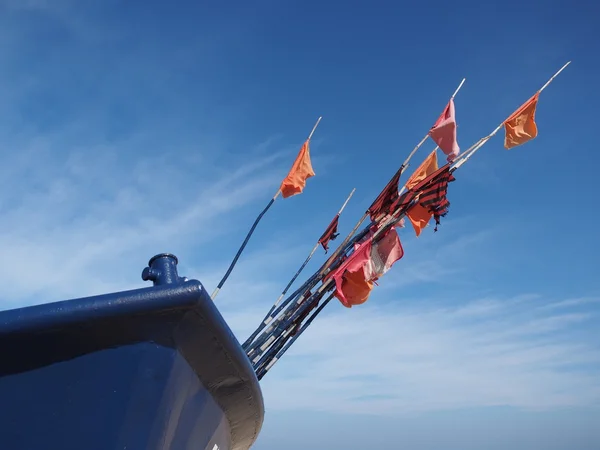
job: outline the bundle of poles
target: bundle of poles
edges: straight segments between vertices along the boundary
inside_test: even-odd
[[[317,242],[309,255],[289,282],[257,328],[242,345],[260,381],[273,366],[289,349],[327,305],[336,294],[336,283],[330,274],[340,267],[352,254],[360,243],[368,239],[375,244],[379,242],[391,228],[398,226],[409,210],[418,204],[421,196],[431,183],[432,177],[428,178],[407,189],[403,187],[398,193],[398,199],[385,214],[373,214],[373,206],[382,195],[383,191],[356,224],[350,232],[324,263],[298,287],[291,294],[287,295],[289,290],[312,257],[320,244],[327,248],[323,239],[333,226],[337,229],[337,220],[354,193],[353,189],[325,233]],[[506,121],[504,121],[490,133],[480,139],[463,152],[435,172],[446,170],[451,174],[461,167],[502,128]],[[236,256],[226,275],[213,294],[213,299],[229,275],[253,231],[266,210],[273,204],[278,192],[257,219]],[[429,132],[414,148],[396,172],[386,187],[405,172],[412,158],[430,136]],[[568,66],[569,62],[559,70],[536,92],[536,96],[548,86],[556,76]],[[451,97],[451,102],[461,89],[465,80],[464,78]],[[361,225],[370,216],[369,223],[361,229]],[[316,124],[309,137],[315,132]],[[436,146],[433,152],[440,148]]]

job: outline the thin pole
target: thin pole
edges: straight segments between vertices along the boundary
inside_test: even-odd
[[[450,99],[454,99],[462,87],[466,80],[466,78],[463,78],[459,85],[452,95]],[[416,150],[416,148],[409,156],[405,164],[407,164],[409,159],[410,159]],[[400,190],[399,194],[401,195],[404,191],[405,189],[404,185]],[[440,148],[437,145],[434,150],[435,151]],[[423,139],[422,144],[424,141]]]
[[[310,141],[314,133],[322,118],[322,116],[320,116],[317,120],[314,126],[307,139],[309,141]]]
[[[452,93],[451,99],[454,99],[455,97],[462,87],[466,80],[466,78],[463,78],[461,82],[453,94]]]
[[[279,350],[277,352],[273,358],[261,367],[257,367],[257,375],[260,380],[283,355],[300,335],[310,324],[322,310],[331,299],[336,291],[330,292],[330,294],[325,302],[317,308],[317,309],[301,327],[297,332],[295,336],[289,341]],[[387,218],[374,234],[372,238],[375,242],[378,236],[383,232],[394,222],[398,221],[405,216],[406,212],[410,207],[418,199],[418,195],[409,205],[404,205],[397,208],[390,217]],[[329,279],[314,293],[312,297],[321,295],[323,291],[329,287],[333,283],[333,279]],[[472,146],[473,147],[481,143],[482,139]],[[405,207],[405,212],[401,211],[403,207]]]
[[[321,267],[317,274],[317,278],[321,277],[329,270],[331,265],[337,259],[348,243],[369,214],[367,210],[349,234],[333,253],[330,257]],[[428,132],[411,152],[397,172],[401,175],[408,165],[411,159],[416,152],[425,142],[429,136]],[[244,344],[244,349],[246,349],[262,328],[270,323],[275,318],[271,316],[273,309],[271,309],[265,320],[261,323],[259,327]],[[331,285],[332,281],[333,280],[329,279],[319,287],[317,292],[320,294]],[[466,80],[464,77],[450,98],[454,98],[462,87]],[[281,297],[278,301],[281,301]],[[396,173],[394,177],[398,174]]]
[[[501,129],[504,124],[504,121],[499,125],[488,135],[478,141],[470,147],[459,157],[452,164],[450,170],[454,171],[458,169],[469,160],[472,155],[484,145]],[[406,214],[402,214],[397,218],[394,216],[400,212],[400,207],[394,211],[391,217],[386,220],[383,226],[375,233],[374,237],[376,237],[379,231],[383,229],[395,220],[398,221]],[[538,91],[538,93],[542,92],[571,62],[570,60],[558,70]],[[456,94],[462,85],[462,82],[461,84],[455,93]],[[437,150],[437,146],[435,150]]]
[[[461,166],[465,162],[502,128],[506,120],[506,119],[501,123],[487,136],[483,138],[474,145],[473,144],[472,148],[464,152],[460,157],[455,160],[453,168],[454,170]],[[570,61],[565,64],[536,92],[540,93],[549,86],[552,81],[572,62]]]
[[[344,240],[328,260],[324,268],[321,273],[322,274],[326,271],[329,264],[335,260],[341,250],[348,242],[368,216],[368,211],[366,211],[349,234],[348,234]],[[400,172],[400,176],[408,166],[411,159],[417,151],[425,142],[429,136],[428,132],[421,140],[413,149],[407,157],[400,167],[397,172]],[[464,84],[467,78],[463,78],[451,97],[453,99],[458,93]],[[398,174],[396,173],[394,177]]]
[[[355,192],[356,188],[353,188],[351,192],[346,199],[342,206],[339,210],[337,214],[338,218],[342,213]]]
[[[293,337],[280,349],[272,360],[268,362],[265,368],[261,368],[257,374],[259,380],[263,378],[264,376],[285,353],[298,338],[306,329],[331,300],[335,293],[331,293],[307,320],[299,329]]]
[[[270,312],[277,307],[293,283],[297,278],[311,259],[320,244],[318,241],[317,241],[311,252],[298,270],[295,274],[282,292],[279,297],[274,304]],[[340,216],[357,188],[353,188],[351,192],[346,199],[342,206],[334,217],[335,218]]]
[[[399,192],[399,195],[402,195],[406,189],[406,185],[403,185]],[[437,151],[439,148],[439,146],[436,146],[432,152],[435,151]]]
[[[247,351],[249,356],[253,351],[249,347],[261,331],[275,319],[280,312],[278,306],[281,301],[295,280],[313,256],[320,243],[317,242],[308,257],[294,276],[275,303],[272,306],[261,323],[257,328],[247,339],[243,344],[243,348]],[[339,217],[345,208],[355,191],[354,187],[335,217]],[[297,294],[302,295],[302,286],[292,296]],[[264,332],[268,332],[273,331],[268,329]]]
[[[504,124],[504,121],[499,125],[488,135],[482,138],[474,144],[452,163],[450,170],[454,171],[458,169],[469,160],[472,155],[482,147],[501,129]],[[537,92],[539,93],[549,86],[549,85],[571,62],[570,60],[558,70]],[[400,208],[397,208],[390,220],[386,221],[384,227],[394,220],[394,216],[399,212]],[[397,221],[402,217],[398,217]]]
[[[300,325],[310,314],[322,297],[322,295],[314,296],[307,298],[307,299],[288,315],[284,327],[280,327],[281,332],[277,336],[271,335],[267,341],[254,348],[259,352],[253,356],[253,352],[248,352],[247,356],[250,358],[255,370],[269,360],[269,358],[275,355],[288,338]]]
[[[252,235],[258,224],[266,212],[268,211],[275,201],[281,190],[278,190],[276,194],[272,198],[255,220],[252,226],[246,236],[242,244],[238,250],[234,258],[230,264],[225,274],[211,295],[211,299],[214,300],[231,273]]]
[[[404,163],[403,162],[403,166],[407,166],[408,165],[410,160],[416,152],[425,142],[429,136],[429,132],[417,145],[408,156]],[[451,99],[454,99],[455,97],[461,89],[464,84],[467,78],[463,78],[451,97]]]
[[[333,263],[339,256],[369,214],[367,210],[351,231],[321,268],[318,273],[318,278],[325,274]],[[411,159],[419,148],[423,145],[429,136],[429,133],[422,138],[422,139],[411,152],[398,170],[394,177],[400,172],[400,176],[408,166]],[[274,309],[272,307],[264,321],[257,330],[259,333],[262,328],[270,323],[275,318],[271,315]],[[318,288],[317,293],[321,293],[325,290],[329,288],[333,281],[329,279]],[[464,77],[450,98],[454,98],[458,93],[466,81]],[[244,343],[244,348],[255,337],[256,333],[255,333]],[[387,224],[393,220],[393,215],[384,222]],[[384,219],[384,217],[377,217],[376,223]],[[282,298],[280,296],[276,304],[280,302]]]
[[[265,375],[276,362],[287,350],[291,346],[295,340],[306,328],[318,314],[330,299],[333,294],[332,292],[325,303],[321,305],[300,329],[292,339],[283,346],[275,355],[272,360],[267,362],[263,367],[258,368],[257,375],[260,380]],[[489,135],[481,139],[471,146],[458,160],[451,164],[451,170],[457,170],[462,165],[480,148],[493,136],[500,130],[504,123],[504,121]],[[398,207],[393,213],[376,232],[373,237],[373,240],[383,231],[385,227],[389,226],[392,222],[400,220],[405,214],[408,208],[404,205],[405,211],[401,212],[403,207]],[[546,82],[538,92],[543,90],[568,66],[570,62],[568,62]],[[315,295],[323,291],[325,287],[331,284],[332,280],[328,280],[321,287]],[[418,199],[418,195],[411,203],[412,205]]]
[[[247,234],[243,242],[223,277],[211,295],[211,299],[214,300],[218,294],[231,273],[251,237],[259,222],[281,193],[281,189],[279,188],[267,205],[258,216]],[[322,118],[322,116],[320,116],[311,131],[306,141],[310,141],[316,129]]]
[[[569,61],[561,67],[542,87],[538,92],[542,92],[567,66],[572,62],[570,61]]]

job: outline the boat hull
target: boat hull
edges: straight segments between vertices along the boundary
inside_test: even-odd
[[[29,450],[36,448],[103,450],[111,449],[136,450],[243,450],[250,447],[260,431],[264,413],[262,394],[251,366],[242,349],[201,284],[193,280],[179,284],[155,287],[0,312],[0,447],[14,450]]]

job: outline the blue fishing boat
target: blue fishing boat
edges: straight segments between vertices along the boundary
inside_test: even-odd
[[[152,258],[142,274],[142,279],[153,282],[153,286],[127,291],[25,307],[0,312],[0,448],[8,450],[142,450],[244,450],[250,448],[258,436],[264,417],[263,398],[257,377],[244,351],[201,283],[178,276],[176,256],[169,254],[161,254]]]

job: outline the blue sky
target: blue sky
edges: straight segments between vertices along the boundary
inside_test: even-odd
[[[381,282],[366,305],[348,310],[334,302],[263,380],[267,416],[256,449],[400,447],[413,450],[446,449],[593,449],[600,441],[600,353],[600,288],[596,166],[600,161],[595,137],[600,69],[600,31],[594,29],[600,9],[594,2],[536,1],[498,7],[486,2],[319,2],[313,1],[193,2],[54,0],[0,0],[0,145],[2,149],[0,212],[2,308],[142,286],[139,274],[150,256],[166,250],[178,255],[182,275],[199,279],[212,291],[257,213],[274,193],[318,115],[324,116],[311,145],[315,176],[302,195],[275,202],[216,302],[241,341],[253,330],[352,188],[357,189],[339,225],[347,233],[409,152],[430,128],[463,76],[468,79],[456,99],[459,144],[464,149],[494,129],[568,60],[574,61],[541,96],[537,114],[539,138],[507,152],[500,133],[459,171],[449,190],[450,212],[435,235],[431,228],[417,239],[409,228],[400,232],[406,255]],[[434,146],[429,141],[415,157],[420,162]],[[323,261],[320,253],[306,272]]]

